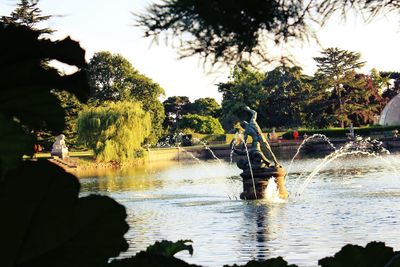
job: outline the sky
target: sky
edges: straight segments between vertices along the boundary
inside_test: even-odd
[[[72,39],[77,40],[86,51],[86,59],[90,60],[94,53],[100,51],[108,51],[121,54],[131,62],[135,69],[144,74],[162,86],[166,92],[166,96],[183,95],[188,96],[191,101],[203,97],[214,97],[219,103],[223,96],[218,92],[216,84],[227,81],[230,71],[229,67],[221,67],[210,73],[209,69],[204,69],[201,58],[195,57],[179,59],[177,51],[166,45],[162,38],[157,45],[149,38],[143,38],[143,30],[134,26],[135,18],[132,13],[143,13],[152,0],[40,0],[39,5],[44,15],[59,15],[49,21],[48,26],[56,30],[54,37],[60,39],[69,35]],[[288,49],[296,61],[304,70],[306,74],[312,75],[316,68],[313,57],[318,56],[323,48],[333,47],[362,53],[362,60],[368,62],[361,72],[367,73],[373,68],[383,71],[400,71],[400,20],[392,15],[378,17],[373,23],[365,24],[359,16],[349,16],[345,22],[334,18],[323,28],[318,30],[317,33],[321,47],[314,42],[299,44]],[[0,15],[8,15],[15,7],[19,0],[0,0]],[[280,48],[274,50],[279,52]]]

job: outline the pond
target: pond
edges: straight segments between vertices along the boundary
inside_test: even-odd
[[[126,236],[131,248],[123,255],[132,255],[158,240],[170,240],[189,239],[193,241],[194,255],[190,256],[186,251],[176,255],[185,261],[205,266],[222,266],[226,264],[243,264],[253,259],[260,260],[281,256],[289,263],[301,266],[317,266],[318,259],[332,255],[348,242],[364,246],[369,242],[375,240],[384,242],[396,250],[400,250],[399,222],[400,218],[400,178],[398,168],[400,161],[400,155],[388,155],[381,159],[366,157],[349,157],[335,161],[323,168],[308,184],[300,196],[294,196],[293,192],[302,186],[305,177],[320,163],[322,159],[303,159],[294,161],[286,181],[287,189],[291,195],[287,201],[244,201],[239,199],[242,186],[239,169],[234,164],[213,162],[191,163],[166,162],[162,164],[151,164],[133,169],[109,173],[79,174],[83,194],[97,193],[111,196],[126,207],[128,214],[128,222],[131,227]],[[281,162],[288,170],[289,160]]]

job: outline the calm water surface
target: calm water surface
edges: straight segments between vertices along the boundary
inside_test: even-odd
[[[287,201],[243,201],[238,199],[242,188],[240,171],[235,164],[210,162],[202,164],[196,163],[165,163],[111,173],[79,174],[83,194],[97,193],[111,196],[126,207],[131,228],[126,236],[130,244],[129,251],[123,255],[132,255],[158,240],[165,239],[175,241],[181,239],[193,239],[194,254],[191,258],[186,252],[179,253],[178,257],[188,262],[208,266],[222,266],[226,264],[241,264],[254,259],[261,260],[281,256],[291,264],[302,266],[317,266],[318,259],[332,255],[344,245],[350,243],[364,246],[372,240],[382,241],[400,251],[400,155],[390,155],[383,159],[365,158],[346,158],[328,165],[311,182],[299,197],[295,198],[293,194],[302,183],[307,173],[311,171],[321,161],[317,159],[296,160],[286,181],[288,189],[292,194]],[[284,161],[283,165],[288,169],[289,161]]]

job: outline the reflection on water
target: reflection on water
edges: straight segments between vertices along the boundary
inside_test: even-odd
[[[264,200],[254,201],[245,201],[237,200],[243,186],[239,175],[240,171],[235,165],[212,163],[190,165],[171,163],[145,166],[116,172],[91,174],[80,174],[83,195],[91,192],[110,195],[126,206],[131,229],[126,236],[131,246],[127,254],[133,254],[158,240],[165,239],[175,241],[179,239],[192,239],[194,248],[193,258],[184,253],[178,254],[180,258],[192,263],[208,266],[222,266],[226,264],[242,264],[252,259],[263,260],[282,255],[289,263],[301,266],[316,266],[318,259],[334,254],[347,242],[364,246],[371,240],[380,240],[399,251],[400,237],[397,232],[400,215],[400,205],[395,205],[400,199],[400,177],[395,170],[399,165],[400,156],[388,156],[383,160],[368,158],[347,158],[329,165],[320,172],[307,187],[303,195],[294,201],[289,197],[288,202],[276,203]],[[287,178],[287,185],[289,189],[294,186],[296,179],[303,174],[311,173],[318,161],[313,158],[293,162],[292,172]],[[387,166],[386,161],[392,162],[393,166]],[[289,161],[282,164],[288,166]]]

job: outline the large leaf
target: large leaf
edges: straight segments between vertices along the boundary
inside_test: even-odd
[[[192,243],[192,241],[190,240],[179,240],[175,242],[164,240],[160,242],[158,241],[154,244],[150,246],[145,251],[151,254],[160,255],[170,257],[174,256],[177,253],[186,250],[191,254],[189,255],[193,255],[193,249],[192,245],[188,245],[187,243]]]
[[[80,47],[79,43],[71,39],[70,37],[66,37],[66,38],[60,41],[53,41],[45,39],[40,40],[40,46],[43,58],[48,58],[55,59],[59,61],[67,64],[76,66],[82,68],[86,66],[85,55],[85,50]]]
[[[47,161],[38,162],[23,162],[16,170],[8,172],[0,193],[0,208],[2,215],[0,222],[0,234],[2,243],[8,245],[0,250],[2,266],[55,266],[68,267],[83,266],[87,267],[104,265],[108,262],[109,258],[118,256],[120,252],[126,250],[128,246],[123,236],[128,229],[125,219],[126,215],[125,208],[109,197],[93,195],[81,198],[78,197],[80,186],[77,178],[66,172],[61,168]]]
[[[297,265],[289,265],[282,257],[278,257],[276,258],[270,259],[263,261],[250,261],[246,264],[244,265],[236,265],[236,264],[232,266],[231,267],[297,267]],[[231,266],[226,265],[223,267],[229,267]]]
[[[383,242],[369,242],[365,248],[357,245],[346,245],[338,252],[332,257],[327,257],[320,260],[317,262],[323,267],[345,267],[349,266],[356,267],[381,267],[386,265],[396,254],[391,247],[386,247]],[[396,266],[400,266],[400,262],[394,262],[389,266],[393,267]]]
[[[109,267],[164,267],[201,267],[198,265],[192,265],[174,257],[169,257],[161,255],[154,254],[142,251],[137,254],[133,257],[122,259],[114,260],[106,266]]]
[[[3,91],[3,95],[0,99],[0,112],[2,112],[10,117],[16,116],[23,125],[27,125],[32,129],[49,129],[56,132],[60,132],[64,129],[65,119],[65,112],[61,107],[59,99],[54,95],[42,90],[41,87],[19,87]],[[20,96],[24,94],[24,98]]]
[[[192,255],[193,253],[193,246],[186,243],[192,243],[192,240],[179,240],[175,242],[164,240],[160,242],[158,241],[154,244],[149,246],[146,251],[142,251],[137,254],[133,257],[128,258],[119,260],[115,260],[110,263],[107,267],[116,267],[141,266],[145,267],[150,266],[157,267],[168,266],[181,267],[185,267],[190,266],[194,267],[197,265],[191,265],[177,258],[173,257],[176,253],[186,250]]]

